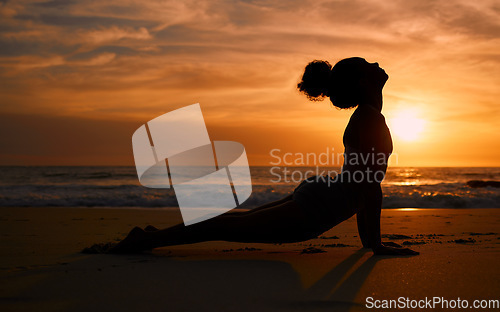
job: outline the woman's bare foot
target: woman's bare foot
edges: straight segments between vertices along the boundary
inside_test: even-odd
[[[152,249],[152,243],[149,237],[148,232],[138,227],[134,227],[127,236],[126,238],[121,241],[114,247],[109,249],[109,253],[136,253]]]
[[[81,252],[87,254],[103,254],[107,253],[118,244],[114,243],[98,243],[100,244],[95,244],[90,247],[88,247],[84,248]]]

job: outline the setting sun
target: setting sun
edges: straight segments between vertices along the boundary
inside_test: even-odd
[[[390,124],[391,132],[398,137],[405,141],[413,141],[419,138],[420,134],[424,128],[425,124],[425,120],[418,118],[418,115],[413,111],[410,110],[401,111],[396,113],[394,117],[390,119]]]

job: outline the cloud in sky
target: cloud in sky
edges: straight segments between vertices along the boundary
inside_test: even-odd
[[[313,146],[290,137],[290,133],[306,133],[317,140],[317,151],[323,151],[325,145],[341,148],[341,134],[350,112],[332,111],[328,103],[308,103],[294,88],[305,64],[312,59],[327,59],[333,62],[345,57],[358,55],[380,63],[391,76],[386,88],[385,112],[388,118],[406,106],[418,108],[430,122],[424,148],[400,158],[406,165],[447,164],[452,157],[455,164],[498,164],[499,136],[498,120],[500,115],[497,102],[500,95],[500,7],[497,1],[302,1],[94,1],[0,1],[0,111],[4,116],[29,115],[51,118],[56,122],[65,118],[79,118],[83,120],[105,120],[110,123],[121,121],[141,123],[167,111],[197,102],[201,103],[207,122],[220,129],[240,129],[241,143],[252,145],[255,159],[261,159],[267,147],[286,143],[292,151],[315,150]],[[245,131],[272,132],[274,141],[261,145],[251,142],[256,139],[241,133]],[[479,148],[483,161],[467,151],[458,156],[451,151],[475,144],[481,136]],[[401,142],[401,153],[409,149]],[[43,141],[42,134],[32,140]],[[128,137],[129,132],[117,134]]]

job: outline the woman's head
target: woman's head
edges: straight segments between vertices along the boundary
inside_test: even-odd
[[[320,61],[316,60],[308,64],[305,69],[302,80],[297,86],[299,90],[307,95],[310,100],[321,100],[326,96],[330,97],[333,105],[339,108],[351,108],[355,107],[373,94],[381,91],[388,77],[384,70],[379,67],[377,63],[368,63],[365,59],[357,57],[352,57],[340,61],[332,67],[327,61]]]
[[[300,91],[306,94],[309,99],[314,101],[321,100],[328,95],[329,84],[331,72],[332,67],[330,63],[326,61],[314,60],[307,65],[304,71],[301,82],[297,86]]]

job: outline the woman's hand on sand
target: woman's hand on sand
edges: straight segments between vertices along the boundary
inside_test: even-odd
[[[373,250],[375,255],[419,255],[419,252],[406,248],[387,246],[386,246],[382,244]]]
[[[391,247],[402,248],[404,247],[399,244],[392,242],[381,242],[382,246]],[[371,245],[368,243],[363,243],[363,248],[371,248]]]
[[[402,248],[404,247],[402,246],[401,245],[394,242],[382,242],[382,245],[387,247],[391,247]]]

